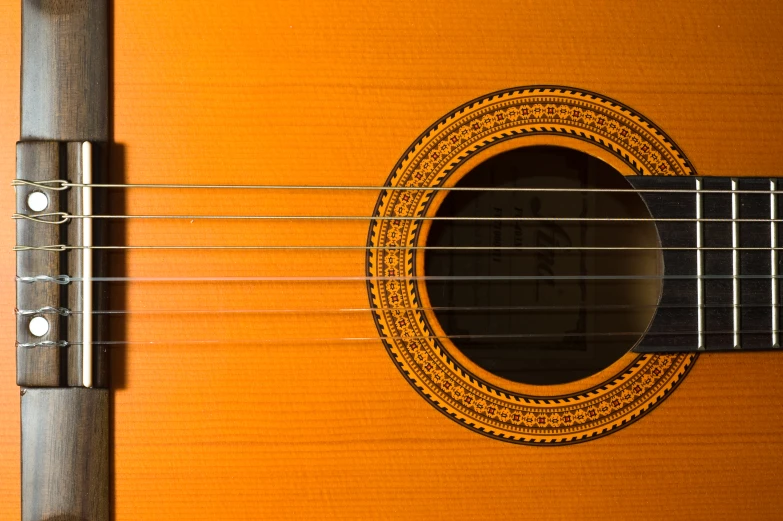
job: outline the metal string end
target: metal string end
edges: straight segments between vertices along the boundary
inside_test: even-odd
[[[50,213],[44,213],[33,215],[28,215],[17,213],[12,214],[12,218],[16,220],[21,219],[25,219],[39,223],[48,224],[59,225],[67,223],[71,219],[71,215],[65,212],[52,212]],[[44,219],[44,217],[59,217],[59,220],[52,220]]]

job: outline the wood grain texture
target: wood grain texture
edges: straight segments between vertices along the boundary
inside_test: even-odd
[[[19,342],[52,341],[56,346],[18,347],[18,382],[23,386],[21,411],[22,459],[22,521],[100,521],[109,519],[109,403],[107,390],[71,388],[43,389],[32,387],[82,384],[82,341],[86,333],[79,325],[84,314],[94,311],[83,307],[84,282],[60,285],[49,281],[19,283],[17,308],[28,311],[47,307],[55,310],[64,305],[75,315],[44,314],[50,325],[47,336],[33,339],[25,328],[31,316],[19,315]],[[22,142],[18,144],[18,176],[32,181],[65,179],[83,182],[81,141],[108,142],[109,136],[108,6],[104,0],[33,0],[22,3],[21,112]],[[17,244],[46,247],[60,244],[79,245],[83,243],[82,190],[71,188],[65,193],[47,191],[49,206],[75,216],[67,222],[36,222],[25,219],[17,222]],[[67,255],[56,251],[35,250],[18,252],[17,274],[24,277],[67,275],[77,280],[84,276],[81,259],[93,251]],[[95,365],[96,383],[106,385],[107,357],[100,356]],[[27,215],[26,200],[30,186],[17,190],[19,212]],[[63,340],[72,344],[68,349],[57,344]],[[102,345],[94,350],[104,353]]]
[[[17,347],[17,383],[21,386],[33,387],[78,386],[82,384],[82,346],[67,346]],[[82,154],[81,143],[60,143],[49,141],[34,141],[17,143],[17,178],[31,181],[50,181],[64,178],[73,183],[81,183]],[[68,311],[82,311],[82,285],[78,283],[65,285],[43,282],[18,282],[17,287],[16,308],[24,311],[65,307]],[[75,249],[64,252],[33,250],[17,252],[17,276],[32,277],[43,275],[54,277],[64,274],[77,278],[82,276],[82,250]],[[49,246],[63,244],[81,244],[82,219],[72,219],[63,224],[49,224],[18,218],[16,244],[28,246]],[[48,334],[42,337],[34,337],[29,330],[29,322],[34,315],[17,315],[17,338],[19,343],[52,342],[67,340],[76,343],[82,338],[82,323],[80,314],[65,316],[49,313],[43,313],[51,325]],[[70,189],[64,192],[46,191],[49,203],[42,213],[65,212],[72,215],[82,215],[82,195],[80,189]],[[104,355],[105,347],[96,345],[94,349],[94,381],[96,387],[106,387],[108,383],[108,358]],[[16,211],[24,215],[35,214],[27,205],[27,196],[40,189],[27,185],[16,187]],[[101,174],[105,168],[105,147],[96,147],[94,160],[96,173]]]
[[[109,394],[105,389],[70,388],[28,389],[22,388],[21,395],[22,438],[22,521],[105,521],[109,520]]]
[[[139,314],[121,322],[128,340],[167,339],[171,342],[113,348],[115,519],[477,519],[775,519],[781,510],[778,467],[783,455],[783,357],[762,353],[703,355],[675,394],[644,419],[606,438],[575,446],[551,449],[509,445],[473,434],[435,411],[403,381],[379,343],[269,342],[274,338],[375,335],[370,316],[322,314],[306,316]],[[128,182],[380,184],[410,143],[440,116],[476,96],[515,85],[566,84],[604,93],[644,113],[675,139],[702,175],[778,175],[783,139],[781,8],[776,2],[640,4],[608,1],[586,7],[578,2],[343,2],[236,2],[230,10],[206,1],[160,3],[118,0],[114,4],[114,135],[125,148],[124,160],[112,163]],[[118,310],[364,307],[368,301],[363,285],[195,284],[130,284],[109,303]],[[134,276],[364,273],[362,252],[319,254],[237,253],[133,252],[114,273]],[[365,194],[242,194],[128,191],[124,203],[127,213],[370,213],[376,201]],[[215,222],[185,220],[174,223],[128,222],[123,241],[130,244],[365,243],[367,228],[362,224],[294,226],[287,224],[218,226]],[[18,409],[15,386],[2,382],[0,410],[0,518],[18,518]],[[0,103],[12,115],[18,104],[18,2],[0,0]],[[18,128],[12,118],[0,125],[0,136],[12,143]],[[0,146],[0,160],[10,181],[14,158]],[[0,362],[0,377],[12,382],[12,355]],[[13,275],[13,258],[0,256],[6,281]],[[4,214],[12,212],[13,198],[0,193]],[[12,283],[0,287],[7,303],[13,300]],[[11,346],[10,320],[0,338]],[[208,334],[223,344],[196,344]],[[0,237],[11,247],[13,235],[0,229]]]
[[[23,7],[21,105],[21,129],[22,139],[30,140],[37,139],[64,141],[85,140],[103,142],[108,141],[109,133],[108,98],[109,94],[108,57],[108,4],[106,0],[23,0]]]
[[[58,346],[26,347],[17,346],[17,382],[20,386],[43,387],[60,386],[64,377],[61,360],[63,349]],[[30,142],[17,144],[17,178],[35,182],[57,180],[61,175],[60,145],[55,142]],[[21,310],[36,310],[46,307],[59,308],[63,285],[47,282],[17,282],[16,307]],[[55,276],[61,275],[60,252],[30,250],[18,252],[16,273],[18,277]],[[62,227],[56,224],[20,219],[16,221],[16,244],[31,246],[43,246],[60,244]],[[30,332],[29,325],[33,316],[18,315],[17,320],[17,339],[19,343],[56,342],[62,339],[60,317],[56,315],[43,315],[49,322],[48,334],[37,338]],[[27,205],[28,196],[38,190],[30,186],[21,186],[16,189],[17,202],[16,211],[23,215],[35,214]],[[43,213],[62,212],[58,192],[49,192],[48,205]],[[44,220],[55,220],[57,217],[49,217]]]

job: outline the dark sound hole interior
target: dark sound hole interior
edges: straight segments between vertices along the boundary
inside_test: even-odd
[[[500,220],[432,221],[426,246],[449,247],[441,250],[425,250],[425,271],[427,276],[456,277],[533,277],[525,280],[427,280],[426,287],[436,318],[456,347],[477,365],[498,376],[517,382],[543,385],[570,382],[595,374],[618,360],[634,346],[651,321],[660,294],[662,265],[657,234],[653,222],[557,220],[561,218],[651,218],[646,206],[620,173],[605,163],[585,153],[563,147],[539,146],[520,148],[504,152],[478,165],[456,184],[461,187],[510,187],[570,189],[566,191],[452,191],[445,197],[435,213],[440,217],[511,217],[542,218],[538,221]],[[624,276],[654,276],[650,278],[596,280],[589,277]],[[579,191],[583,188],[628,189],[623,193]],[[646,247],[651,250],[583,249],[587,248]],[[466,249],[477,246],[489,249]]]

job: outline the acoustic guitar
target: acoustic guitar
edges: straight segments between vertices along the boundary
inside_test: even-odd
[[[0,163],[11,186],[0,194],[2,213],[15,219],[1,229],[4,321],[0,365],[0,519],[31,521],[325,519],[780,519],[783,451],[783,360],[781,340],[783,182],[778,181],[783,140],[783,6],[777,2],[295,2],[142,2],[94,0],[1,0],[0,5]]]

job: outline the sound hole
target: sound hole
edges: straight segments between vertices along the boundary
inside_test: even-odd
[[[649,325],[660,295],[662,266],[658,236],[653,222],[561,220],[557,218],[652,218],[643,201],[617,170],[588,154],[568,148],[536,146],[511,150],[490,158],[466,174],[456,187],[514,187],[539,189],[535,191],[450,191],[437,209],[437,217],[461,217],[469,220],[434,220],[427,236],[426,245],[447,249],[425,250],[425,275],[448,279],[426,281],[427,293],[437,321],[459,351],[478,366],[498,376],[517,382],[542,385],[564,383],[588,377],[610,366],[632,348]],[[477,217],[506,218],[542,218],[538,221],[512,220],[472,220]],[[583,189],[625,189],[629,192],[584,191]],[[559,192],[540,190],[544,188],[569,189]],[[499,278],[491,281],[475,279],[486,276]]]

